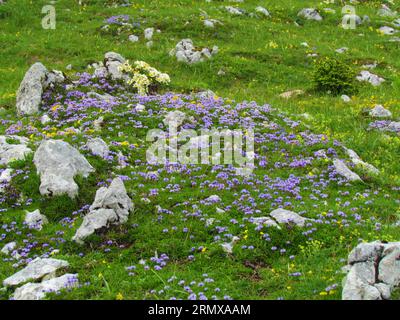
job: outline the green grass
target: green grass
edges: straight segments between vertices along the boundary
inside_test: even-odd
[[[399,230],[390,225],[398,219],[400,194],[391,187],[400,185],[400,136],[367,130],[370,119],[362,115],[362,110],[380,103],[388,108],[396,118],[400,117],[400,62],[398,58],[399,43],[389,41],[375,30],[385,24],[376,14],[380,2],[372,1],[357,6],[357,14],[371,16],[372,24],[359,26],[356,30],[344,30],[338,26],[341,19],[340,4],[321,5],[319,1],[298,1],[248,0],[238,6],[251,12],[259,4],[269,9],[272,18],[233,17],[219,7],[233,4],[226,1],[136,1],[134,6],[123,8],[106,8],[100,0],[83,1],[88,5],[79,6],[78,1],[60,0],[56,2],[57,30],[44,30],[41,26],[41,9],[48,1],[8,0],[6,5],[0,6],[0,108],[0,119],[16,120],[15,93],[26,71],[33,62],[40,61],[50,69],[62,70],[68,75],[84,71],[89,63],[102,60],[105,52],[116,51],[131,60],[144,60],[156,68],[169,74],[172,81],[168,90],[179,93],[189,93],[207,89],[213,90],[217,95],[239,101],[255,101],[260,104],[270,104],[291,118],[301,120],[315,132],[325,134],[330,141],[337,140],[355,151],[365,160],[381,170],[381,176],[350,187],[329,186],[324,192],[330,195],[325,204],[319,199],[319,207],[313,208],[314,201],[305,196],[302,204],[296,201],[296,211],[306,211],[313,217],[342,209],[346,201],[358,208],[367,222],[350,228],[323,226],[311,237],[319,242],[309,242],[300,230],[271,231],[271,244],[261,240],[261,235],[249,228],[248,238],[241,227],[229,229],[232,234],[239,233],[244,240],[236,247],[233,255],[227,257],[213,240],[216,231],[204,228],[204,221],[183,215],[182,210],[194,210],[189,204],[178,210],[175,205],[189,200],[195,202],[217,192],[211,188],[204,191],[190,187],[190,176],[174,174],[175,182],[183,187],[177,194],[164,191],[169,183],[160,179],[172,176],[164,171],[157,182],[140,178],[125,182],[129,194],[135,203],[135,210],[127,224],[90,238],[90,244],[81,247],[69,241],[82,219],[73,212],[93,201],[98,182],[108,179],[113,168],[109,163],[85,154],[97,171],[87,179],[77,178],[81,193],[74,201],[64,196],[44,200],[39,193],[40,182],[31,157],[12,166],[25,172],[13,179],[12,190],[25,199],[32,198],[32,204],[13,208],[0,214],[0,224],[9,224],[15,221],[22,233],[16,233],[13,239],[21,245],[34,239],[37,243],[29,254],[48,252],[48,246],[59,249],[58,258],[68,260],[71,265],[69,272],[77,272],[83,287],[50,297],[56,299],[114,299],[121,296],[125,299],[166,299],[172,296],[186,298],[187,294],[175,283],[168,284],[169,277],[176,276],[181,280],[202,282],[205,273],[216,281],[207,285],[209,292],[219,288],[218,298],[228,295],[236,299],[340,299],[343,260],[360,239],[371,241],[376,239],[399,240]],[[306,56],[312,52],[341,59],[358,71],[364,63],[378,61],[378,67],[373,71],[388,80],[378,88],[363,83],[350,103],[344,103],[339,97],[316,92],[313,87],[314,59]],[[168,53],[182,38],[191,38],[197,46],[211,47],[216,44],[221,51],[212,59],[198,65],[188,66],[177,62]],[[100,31],[104,20],[116,14],[130,14],[142,24],[136,33],[141,40],[135,44],[128,41],[128,33],[110,34]],[[29,230],[22,225],[24,209],[37,209],[48,216],[50,223],[39,232]],[[303,7],[333,7],[337,14],[324,14],[324,22],[301,21],[296,13]],[[140,259],[153,257],[155,252],[168,254],[170,260],[164,269],[146,271],[137,264]],[[103,139],[140,144],[146,133],[127,126],[124,130],[127,137],[118,137],[115,133],[101,132]],[[203,213],[216,218],[224,226],[232,217],[240,221],[244,214],[239,205],[233,207],[228,216],[214,214],[213,208],[200,206]],[[258,174],[286,178],[292,173],[307,175],[309,170],[275,170],[271,164]],[[199,9],[205,10],[211,18],[221,20],[223,25],[211,30],[203,27]],[[162,30],[154,35],[154,46],[147,48],[143,39],[143,30],[148,27]],[[0,262],[0,281],[15,272],[12,261]],[[281,92],[301,88],[306,94],[287,100],[278,97]],[[107,123],[124,127],[126,119],[111,114],[104,117]],[[163,190],[151,204],[140,201],[153,188]],[[218,193],[227,205],[237,199],[231,190]],[[378,192],[372,203],[366,203],[362,195],[367,189]],[[174,212],[158,221],[157,205]],[[270,251],[272,245],[285,249],[287,241],[291,242],[286,255]],[[212,182],[216,177],[206,167],[198,176],[203,174]],[[66,140],[77,146],[86,139],[79,135],[75,141],[68,136]],[[129,155],[134,159],[143,155],[144,149],[140,147]],[[119,173],[129,175],[143,167],[121,169]],[[138,266],[134,276],[130,276],[125,268],[133,264]],[[153,119],[137,118],[151,128],[156,126]],[[376,231],[371,216],[383,224],[382,230]],[[304,152],[285,145],[293,157]],[[0,291],[0,298],[8,299],[13,291]],[[342,46],[350,50],[341,55],[334,52]],[[240,245],[255,245],[255,250],[242,250]],[[264,214],[272,209],[267,200],[263,207]],[[326,293],[325,288],[337,283],[338,288]],[[320,144],[308,149],[306,153],[320,149]],[[322,172],[326,164],[320,163],[315,167]],[[62,218],[73,219],[72,228]],[[195,255],[195,261],[187,261],[188,254]],[[259,194],[249,186],[248,190],[255,197]],[[118,146],[112,146],[113,151],[126,150]],[[348,196],[339,195],[342,190],[350,191]],[[289,276],[294,272],[302,272],[300,277]],[[160,291],[167,285],[171,286],[167,293]],[[23,119],[23,125],[28,127],[30,119]],[[0,125],[2,134],[9,125]],[[301,115],[305,113],[312,115],[307,120]],[[65,69],[70,63],[73,67],[72,72]],[[181,232],[184,227],[190,228],[188,233]],[[278,153],[271,163],[282,157]],[[0,246],[11,239],[0,240]],[[287,259],[289,255],[296,255],[294,260]],[[307,41],[309,49],[300,45]],[[222,68],[226,75],[217,75]],[[298,135],[302,128],[292,130]],[[9,206],[16,201],[11,196]],[[283,121],[277,115],[274,121]],[[44,127],[35,122],[37,129]],[[204,245],[205,251],[196,249]]]

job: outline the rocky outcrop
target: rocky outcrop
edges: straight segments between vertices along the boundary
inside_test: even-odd
[[[54,71],[49,72],[43,64],[38,62],[33,64],[27,72],[24,77],[17,92],[16,105],[17,110],[18,114],[31,115],[38,112],[42,99],[42,95],[45,89],[57,83],[62,83],[65,79],[64,75],[59,71],[54,70]]]
[[[290,225],[292,224],[300,227],[304,227],[308,219],[301,216],[295,212],[279,208],[280,209],[273,210],[270,214],[271,217],[279,224],[283,224]]]
[[[98,230],[109,227],[111,225],[118,225],[127,222],[129,214],[129,212],[133,210],[133,204],[127,193],[122,180],[119,178],[115,178],[108,188],[103,187],[98,190],[97,191],[95,199],[89,210],[91,211],[84,217],[82,224],[77,231],[72,240],[73,240],[79,243],[83,243],[84,239],[93,234]]]
[[[29,281],[38,280],[42,279],[46,276],[50,276],[54,275],[57,270],[68,267],[69,263],[65,261],[51,258],[36,258],[29,263],[26,267],[3,281],[3,285],[7,287],[16,286],[23,284]]]
[[[365,71],[361,71],[359,75],[355,78],[359,81],[362,82],[368,82],[372,85],[375,86],[379,86],[386,80],[368,71],[364,70]]]
[[[316,9],[312,8],[303,8],[298,14],[298,16],[308,20],[322,21],[323,19],[322,17]]]
[[[27,212],[25,218],[25,222],[28,226],[30,228],[34,228],[40,230],[41,230],[43,225],[48,223],[48,220],[46,216],[42,214],[41,214],[39,209],[36,210],[32,212]]]
[[[348,258],[347,275],[343,281],[343,285],[342,300],[375,300],[390,299],[391,292],[396,287],[400,285],[400,242],[384,243],[376,242],[370,243],[361,243],[351,252]]]
[[[381,105],[377,105],[372,109],[370,110],[369,114],[371,117],[378,118],[388,118],[392,117],[392,113],[388,110],[386,109]]]
[[[209,59],[218,52],[218,47],[214,46],[211,50],[208,48],[200,48],[202,49],[197,48],[193,45],[193,41],[190,39],[183,39],[176,45],[175,49],[171,50],[170,55],[176,57],[177,61],[182,62],[189,64],[194,64],[205,61],[205,60]]]
[[[338,159],[334,159],[333,162],[334,167],[336,172],[341,176],[342,176],[351,182],[358,181],[362,181],[358,174],[357,174],[350,170],[342,160]]]
[[[46,293],[53,292],[59,292],[60,290],[73,288],[78,286],[78,274],[65,274],[65,275],[40,282],[41,283],[28,283],[15,290],[13,297],[14,300],[40,300],[46,297]]]
[[[87,140],[86,146],[90,152],[94,155],[100,156],[100,157],[104,158],[108,156],[109,152],[109,148],[105,141],[100,138],[91,138]]]
[[[0,165],[6,165],[11,162],[15,160],[21,160],[25,158],[25,156],[32,152],[31,148],[26,147],[29,141],[27,138],[13,135],[9,135],[7,136],[0,136]]]
[[[117,53],[113,52],[106,52],[103,63],[102,61],[94,65],[95,69],[94,74],[99,77],[110,77],[114,80],[121,80],[121,79],[125,80],[126,76],[119,69],[126,60],[124,57]]]
[[[360,167],[364,169],[370,173],[375,174],[379,174],[379,170],[372,165],[363,161],[354,150],[349,149],[344,147],[344,149],[347,154],[350,158],[351,162],[355,165]]]
[[[78,194],[78,186],[73,179],[77,175],[81,175],[86,178],[94,169],[80,152],[67,143],[61,140],[45,140],[44,139],[35,153],[33,160],[35,164],[41,180],[40,191],[42,195],[52,196],[64,194],[68,194],[72,198]]]

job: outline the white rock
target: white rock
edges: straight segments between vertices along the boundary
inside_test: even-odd
[[[344,280],[342,295],[342,300],[380,300],[381,296],[380,291],[368,282],[375,276],[373,269],[374,267],[373,262],[369,262],[364,264],[357,264],[352,267],[347,275]]]
[[[392,113],[388,110],[386,109],[381,105],[376,105],[369,113],[369,114],[371,117],[382,118],[388,118],[392,117]]]
[[[73,240],[79,243],[83,243],[83,240],[100,229],[109,227],[111,225],[120,225],[128,221],[129,212],[133,210],[133,204],[127,193],[121,178],[115,178],[107,189],[105,186],[97,190],[95,199],[89,210],[91,211],[85,217],[81,225],[72,239]]]
[[[0,178],[0,193],[3,193],[6,186],[7,185],[9,184],[12,178],[12,174],[14,170],[9,168],[8,168],[1,171]]]
[[[153,36],[154,32],[154,28],[146,28],[144,31],[144,36],[146,40],[151,40]]]
[[[257,225],[258,226],[262,225],[263,226],[271,227],[275,227],[280,229],[280,227],[274,220],[269,217],[253,217],[255,218],[251,218],[251,222]]]
[[[74,287],[78,286],[78,274],[65,274],[65,275],[47,280],[43,281],[40,283],[28,283],[19,288],[16,289],[13,296],[13,300],[40,300],[46,297],[46,293],[53,292],[58,292],[64,289],[74,288]]]
[[[106,70],[106,74],[110,75],[112,79],[117,80],[121,79],[125,79],[126,77],[119,69],[121,65],[125,62],[125,58],[120,55],[120,54],[113,52],[109,52],[105,54],[104,66],[104,67],[103,67],[98,68],[99,72],[104,72],[103,68],[105,67]]]
[[[349,270],[348,275],[344,278],[342,297],[345,300],[373,300],[390,299],[391,291],[400,284],[400,242],[383,243],[378,241],[370,243],[361,243],[355,248],[351,252],[348,258],[349,265],[347,267]]]
[[[344,147],[344,149],[350,158],[350,159],[354,165],[359,166],[363,168],[371,173],[375,174],[379,174],[379,170],[372,165],[363,161],[354,150],[348,149]]]
[[[342,54],[349,50],[347,47],[343,47],[341,48],[337,49],[334,51],[340,54]]]
[[[384,247],[382,243],[381,243],[377,241],[376,242],[368,243],[361,243],[353,249],[350,253],[348,257],[348,263],[351,265],[358,262],[372,261],[376,261],[381,255],[383,251]]]
[[[72,198],[78,194],[78,186],[73,179],[77,175],[81,175],[86,178],[94,169],[80,152],[67,143],[61,140],[44,140],[41,143],[34,156],[33,160],[41,179],[40,192],[43,195],[53,196],[56,195],[67,194]]]
[[[39,62],[32,65],[25,75],[21,83],[17,92],[16,105],[17,110],[18,114],[31,115],[38,112],[42,99],[42,95],[45,89],[57,83],[64,82],[65,78],[62,72],[55,70],[49,72],[44,65]]]
[[[265,8],[261,6],[259,6],[255,8],[255,10],[256,12],[261,14],[265,16],[266,17],[270,17],[270,15],[269,11]]]
[[[135,108],[135,111],[139,112],[143,112],[147,109],[146,108],[145,106],[141,104],[137,104]]]
[[[392,121],[388,121],[386,122],[385,122],[381,125],[376,128],[379,130],[385,132],[400,132],[400,122]],[[373,126],[374,123],[371,123],[370,126],[374,127]]]
[[[137,42],[139,41],[139,37],[135,35],[129,35],[128,40],[131,42]]]
[[[220,202],[221,202],[221,198],[217,195],[211,195],[211,196],[205,199],[204,201],[213,203]]]
[[[230,6],[225,6],[225,8],[228,12],[229,13],[233,15],[242,15],[246,12],[244,10]]]
[[[240,238],[236,236],[232,237],[232,238],[231,242],[229,242],[221,244],[222,248],[226,253],[231,254],[233,253],[233,248],[236,243],[240,240]]]
[[[383,252],[383,257],[379,263],[379,274],[378,279],[382,282],[391,286],[392,287],[398,286],[400,283],[400,245],[399,243],[391,245],[385,245],[385,248]]]
[[[370,71],[363,70],[365,71],[361,71],[361,73],[356,77],[358,81],[361,81],[368,82],[374,86],[378,86],[382,84],[382,83],[386,80],[376,75],[369,72]]]
[[[398,31],[391,27],[385,26],[383,26],[379,28],[379,32],[384,35],[393,35],[398,32]]]
[[[115,100],[116,98],[113,96],[109,94],[99,94],[95,92],[91,91],[87,93],[87,95],[89,98],[93,98],[104,101],[109,102],[111,102]]]
[[[47,123],[51,122],[51,118],[46,114],[44,114],[40,119],[40,121],[42,125],[46,125]]]
[[[103,158],[107,157],[109,153],[109,148],[106,142],[100,138],[91,138],[87,141],[86,146],[92,154],[97,155]]]
[[[270,216],[276,220],[279,224],[294,224],[300,227],[304,226],[308,219],[305,218],[292,211],[287,210],[279,208],[280,209],[273,210],[270,214]]]
[[[348,168],[344,162],[338,159],[334,159],[333,162],[336,172],[340,175],[344,177],[348,180],[352,182],[355,181],[361,181],[361,179],[357,174],[353,172]]]
[[[27,147],[28,139],[26,138],[13,135],[8,135],[6,136],[0,136],[0,165],[6,165],[11,162],[17,160],[23,160],[26,156],[33,151]],[[9,140],[14,140],[19,144],[10,143],[9,144]]]
[[[35,228],[36,229],[41,230],[43,225],[48,223],[48,220],[46,216],[41,214],[39,209],[36,210],[32,212],[28,212],[26,213],[24,222],[31,228]]]
[[[345,103],[347,103],[351,101],[351,98],[350,97],[346,95],[342,95],[341,98]]]
[[[211,20],[205,19],[203,23],[205,27],[210,28],[214,28],[215,26],[213,22]]]
[[[194,64],[205,61],[205,60],[210,58],[218,52],[218,47],[215,47],[211,50],[207,48],[197,49],[195,48],[191,39],[182,39],[170,53],[171,56],[175,56],[178,62],[183,62],[189,64]]]
[[[302,17],[308,20],[322,21],[323,19],[316,9],[312,8],[304,8],[306,9],[302,9],[298,14],[298,16]]]
[[[57,270],[68,267],[70,265],[67,261],[50,258],[36,258],[29,263],[26,267],[3,281],[3,285],[7,287],[12,286],[17,286],[26,282],[34,280],[39,280],[46,276],[54,275]]]
[[[16,107],[19,114],[23,114],[30,115],[35,113],[39,111],[39,107],[41,103],[42,99],[42,95],[44,90],[44,86],[48,72],[46,68],[43,64],[39,63],[34,63],[30,68],[25,75],[21,83],[17,93],[17,98]]]
[[[212,99],[217,95],[211,90],[206,90],[204,91],[198,92],[195,96],[199,99]]]
[[[17,244],[16,242],[11,242],[9,243],[8,243],[2,248],[0,252],[6,255],[8,255],[16,248]]]

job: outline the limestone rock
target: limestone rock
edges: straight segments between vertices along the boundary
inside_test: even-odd
[[[3,285],[7,287],[12,286],[17,286],[26,282],[34,280],[39,280],[46,276],[54,275],[57,270],[68,267],[69,263],[65,261],[51,258],[36,258],[29,263],[26,267],[3,281]]]
[[[378,86],[382,84],[382,83],[386,80],[376,75],[369,72],[370,71],[363,70],[365,71],[361,71],[359,75],[355,78],[359,81],[362,82],[368,82],[374,86]]]
[[[43,225],[48,223],[48,220],[46,216],[41,214],[39,209],[36,210],[32,212],[27,212],[25,218],[25,222],[30,228],[34,228],[40,230],[41,230]]]
[[[400,285],[400,242],[385,243],[376,241],[371,243],[361,243],[355,248],[351,252],[348,258],[348,273],[343,282],[342,300],[373,300],[390,299],[391,291],[396,287]]]
[[[253,219],[252,217],[250,221],[258,226],[263,226],[280,228],[278,224],[272,218],[268,217],[254,217]]]
[[[107,157],[109,153],[109,148],[106,142],[100,138],[91,138],[87,141],[86,146],[90,151],[92,154],[100,156],[103,158]]]
[[[0,165],[6,165],[12,161],[17,160],[21,160],[25,158],[24,157],[33,151],[27,147],[28,139],[24,137],[21,137],[13,135],[8,135],[6,136],[0,136]],[[14,139],[17,144],[9,142]]]
[[[133,210],[133,205],[131,200],[127,194],[123,183],[120,178],[115,178],[108,188],[103,187],[98,190],[97,191],[95,199],[89,210],[91,211],[84,217],[82,224],[77,231],[72,240],[83,244],[83,240],[94,233],[98,230],[109,227],[111,225],[118,225],[127,222],[129,214],[129,212]]]
[[[293,90],[285,92],[279,95],[279,97],[286,99],[289,99],[293,97],[299,96],[304,94],[304,92],[303,90],[295,89],[297,90]]]
[[[279,224],[293,224],[302,227],[304,226],[307,220],[307,219],[303,217],[292,211],[287,210],[279,208],[280,209],[273,210],[270,214],[270,216],[276,220]]]
[[[33,64],[26,73],[21,83],[17,92],[16,105],[17,110],[18,114],[31,115],[38,112],[42,99],[42,95],[45,89],[57,83],[62,83],[65,79],[65,78],[62,72],[54,70],[49,72],[43,64],[39,62]]]
[[[72,198],[76,196],[78,192],[78,186],[73,179],[77,175],[81,175],[86,178],[94,169],[80,152],[67,143],[61,140],[44,140],[41,143],[34,156],[33,160],[41,179],[40,192],[43,195],[53,196],[56,195],[67,194]]]
[[[72,288],[78,286],[78,274],[65,274],[65,275],[47,280],[43,281],[40,283],[28,283],[15,290],[13,297],[14,300],[40,300],[46,297],[46,293],[52,292],[56,292],[60,291],[64,289]]]
[[[359,166],[363,168],[369,172],[373,174],[379,174],[379,170],[372,165],[363,161],[358,155],[356,152],[350,149],[348,149],[344,147],[344,149],[350,158],[350,159],[354,165]]]
[[[298,14],[298,16],[302,17],[308,20],[322,21],[323,19],[316,9],[312,8],[303,8]]]
[[[25,114],[30,115],[35,113],[39,111],[39,107],[41,103],[44,88],[43,88],[46,78],[48,72],[46,68],[43,64],[39,63],[34,63],[30,68],[25,75],[21,83],[17,93],[17,98],[16,107],[19,114]]]
[[[348,168],[344,162],[338,159],[334,159],[333,161],[334,167],[337,173],[342,176],[346,178],[348,180],[352,182],[357,181],[361,181],[361,178],[355,173]]]
[[[189,64],[194,64],[205,61],[207,59],[209,59],[218,52],[218,47],[214,46],[213,49],[204,48],[200,49],[195,47],[191,39],[182,39],[176,46],[172,51],[171,49],[170,55],[176,57],[177,61],[182,62]]]
[[[8,168],[1,171],[0,178],[0,194],[4,192],[5,187],[9,184],[12,178],[13,169]]]
[[[376,105],[369,113],[369,114],[371,117],[380,118],[388,118],[392,117],[392,113],[389,110],[385,109],[382,105]]]
[[[6,255],[8,255],[16,248],[17,244],[16,242],[11,242],[9,243],[8,243],[2,248],[0,252]]]

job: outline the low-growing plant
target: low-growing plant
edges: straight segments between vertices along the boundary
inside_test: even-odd
[[[152,67],[147,63],[143,61],[135,61],[132,66],[127,60],[123,65],[120,66],[120,71],[129,76],[128,77],[127,84],[135,88],[140,95],[146,95],[149,93],[156,92],[158,87],[161,85],[166,85],[170,83],[170,78],[168,74],[162,73],[156,69]]]
[[[352,93],[356,91],[355,78],[356,74],[352,67],[342,61],[335,58],[326,57],[321,59],[316,62],[313,76],[313,80],[315,85],[316,90],[321,92],[328,93],[335,95],[345,93]]]

